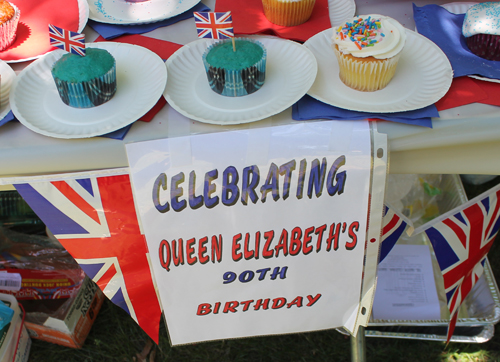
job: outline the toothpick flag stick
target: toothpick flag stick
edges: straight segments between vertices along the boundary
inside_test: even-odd
[[[74,32],[49,24],[49,32],[50,44],[54,46],[72,53],[80,55],[85,57],[85,35],[80,33]]]
[[[223,13],[213,12],[194,12],[195,22],[199,38],[224,39],[232,38],[233,51],[236,51],[235,47],[234,34],[231,11]]]

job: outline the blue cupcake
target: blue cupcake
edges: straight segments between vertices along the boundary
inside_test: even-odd
[[[113,56],[107,51],[103,49],[93,48],[87,48],[85,56],[68,53],[62,56],[54,65],[52,69],[52,74],[58,91],[61,98],[64,103],[72,107],[79,108],[91,108],[102,104],[110,100],[116,92],[116,62]]]
[[[239,38],[235,38],[235,52],[232,43],[230,39],[219,42],[210,46],[203,55],[203,60],[209,84],[212,90],[221,95],[232,97],[237,97],[247,95],[255,92],[263,86],[265,79],[267,53],[263,45],[259,42],[251,39]]]

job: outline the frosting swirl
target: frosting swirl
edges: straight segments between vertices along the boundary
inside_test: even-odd
[[[462,27],[463,36],[467,38],[479,34],[500,35],[500,2],[486,2],[474,5],[467,10]]]
[[[340,51],[360,58],[373,57],[377,59],[385,59],[390,58],[396,55],[403,49],[406,39],[406,34],[405,30],[400,23],[393,19],[382,15],[371,14],[357,16],[349,20],[335,30],[332,39],[333,43],[337,45]]]

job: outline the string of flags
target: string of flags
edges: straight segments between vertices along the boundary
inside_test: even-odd
[[[379,262],[388,254],[405,230],[409,236],[425,232],[434,250],[443,278],[450,318],[447,334],[447,344],[451,339],[457,322],[459,309],[465,299],[483,273],[486,257],[500,228],[500,184],[464,204],[459,206],[424,225],[418,228],[414,229],[411,221],[386,204],[384,210],[381,251]]]

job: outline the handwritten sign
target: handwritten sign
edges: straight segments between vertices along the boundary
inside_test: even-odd
[[[127,149],[135,197],[146,237],[154,273],[170,336],[173,345],[220,339],[329,329],[354,323],[360,297],[369,195],[371,143],[368,122],[345,122],[325,121],[191,136],[127,144]]]

